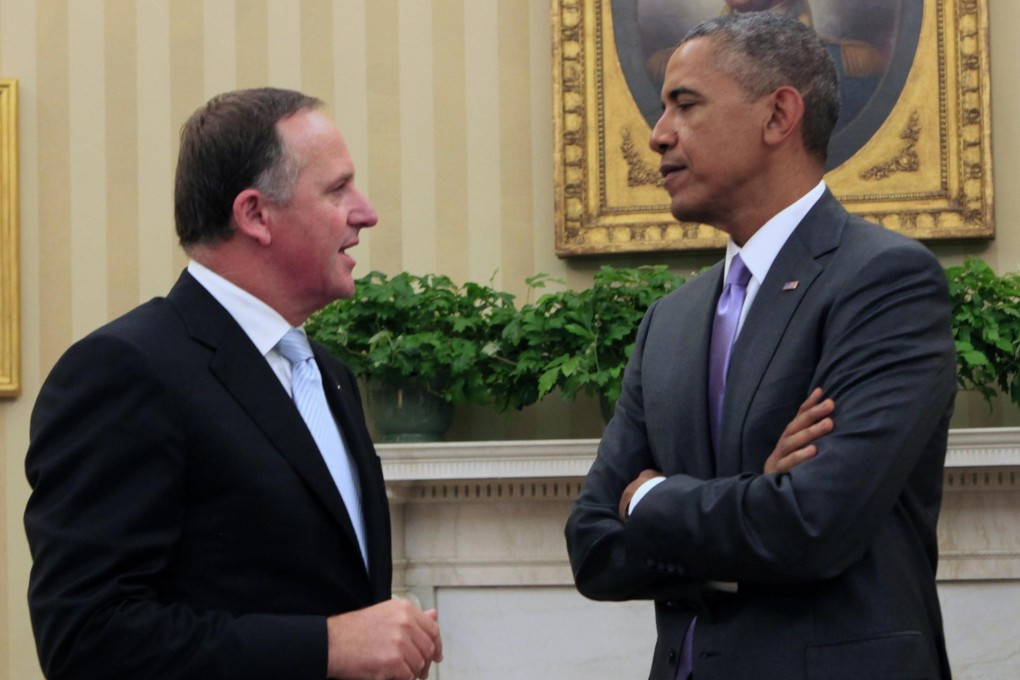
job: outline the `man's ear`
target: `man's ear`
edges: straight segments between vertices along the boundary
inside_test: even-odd
[[[804,104],[802,96],[798,90],[790,86],[782,86],[769,95],[770,113],[763,130],[765,143],[769,145],[778,145],[788,138],[795,130],[799,130],[804,113]]]
[[[232,216],[238,232],[264,246],[271,244],[272,236],[269,224],[266,198],[257,190],[252,188],[248,188],[239,193],[235,198],[233,204]]]

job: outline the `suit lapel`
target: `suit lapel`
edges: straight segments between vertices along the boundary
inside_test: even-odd
[[[702,479],[714,477],[714,455],[710,441],[708,400],[707,396],[709,348],[714,311],[721,287],[722,267],[720,263],[686,283],[678,290],[654,303],[647,319],[648,327],[640,361],[645,420],[655,465],[667,474],[683,473]]]
[[[361,493],[362,510],[365,526],[370,571],[373,582],[379,581],[381,576],[385,576],[384,597],[389,598],[390,579],[386,575],[391,563],[389,520],[389,508],[385,493],[379,493],[378,489],[384,489],[384,482],[374,447],[364,427],[360,398],[349,373],[338,374],[331,370],[328,352],[316,343],[311,343],[323,378],[328,403],[339,423],[344,436],[345,444],[357,468]],[[356,541],[352,528],[351,538]]]
[[[705,480],[716,476],[717,456],[712,446],[710,428],[706,425],[711,421],[708,394],[708,374],[712,328],[718,299],[722,291],[724,266],[721,262],[700,276],[706,287],[703,293],[695,297],[695,305],[688,318],[691,322],[701,319],[701,323],[685,323],[684,327],[691,335],[676,347],[691,348],[686,355],[682,375],[691,388],[686,395],[688,406],[680,411],[691,421],[682,430],[687,438],[693,432],[697,438],[694,450],[708,453],[691,461],[688,455],[684,460],[691,468],[688,473]]]
[[[250,416],[253,422],[288,461],[339,524],[358,555],[359,550],[353,527],[340,495],[308,429],[296,408],[270,367],[241,328],[213,297],[185,271],[167,297],[174,304],[194,338],[212,348],[213,354],[209,369]]]
[[[728,374],[723,420],[726,425],[723,429],[720,448],[727,455],[717,456],[720,476],[736,475],[742,471],[742,455],[731,455],[740,450],[740,438],[752,399],[797,309],[824,268],[818,258],[837,247],[848,214],[827,190],[793,232],[775,259],[753,302],[733,349]]]

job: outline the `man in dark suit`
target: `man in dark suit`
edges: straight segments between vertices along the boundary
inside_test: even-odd
[[[362,229],[376,224],[376,211],[354,184],[354,167],[339,131],[319,109],[321,102],[294,91],[261,89],[226,93],[199,109],[183,127],[174,208],[178,235],[192,262],[166,297],[154,299],[75,343],[57,363],[41,390],[33,415],[26,468],[33,490],[24,518],[33,556],[29,601],[40,660],[48,678],[219,679],[426,678],[431,663],[442,658],[436,615],[390,597],[392,567],[388,510],[380,463],[368,435],[353,374],[318,346],[309,347],[300,326],[315,309],[354,292],[352,249]],[[308,426],[300,395],[307,395],[327,415]],[[291,338],[315,360],[291,359],[282,338]],[[302,375],[321,381],[304,393]],[[318,446],[320,431],[334,444]]]
[[[955,392],[955,363],[945,276],[924,246],[846,213],[822,182],[826,145],[840,108],[835,68],[816,34],[792,19],[765,12],[716,17],[694,29],[671,57],[662,96],[664,111],[651,136],[676,218],[713,224],[730,236],[725,260],[650,307],[640,327],[619,402],[565,530],[577,588],[592,599],[654,599],[658,634],[650,676],[651,680],[780,679],[949,678],[935,578],[937,557],[936,528],[949,421]],[[728,365],[711,357],[728,319],[735,319]],[[716,398],[722,414],[711,416]]]

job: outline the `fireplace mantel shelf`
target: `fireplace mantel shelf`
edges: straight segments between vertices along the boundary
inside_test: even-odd
[[[561,440],[540,440],[441,442],[421,444],[378,444],[377,449],[382,459],[385,479],[390,483],[454,480],[543,479],[567,479],[584,477],[597,451],[598,439],[565,439]],[[1020,428],[983,428],[950,430],[946,467],[947,473],[988,471],[992,469],[1020,469]]]

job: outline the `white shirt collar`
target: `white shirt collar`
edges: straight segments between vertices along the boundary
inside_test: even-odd
[[[191,259],[187,267],[189,273],[221,304],[240,326],[263,356],[273,349],[278,342],[291,327],[281,315],[263,301],[210,269]]]
[[[824,179],[802,197],[778,213],[762,226],[745,244],[742,248],[736,245],[731,238],[728,242],[725,261],[724,278],[728,273],[731,260],[738,253],[754,279],[759,285],[763,282],[776,257],[788,239],[807,213],[822,196],[826,188]]]

